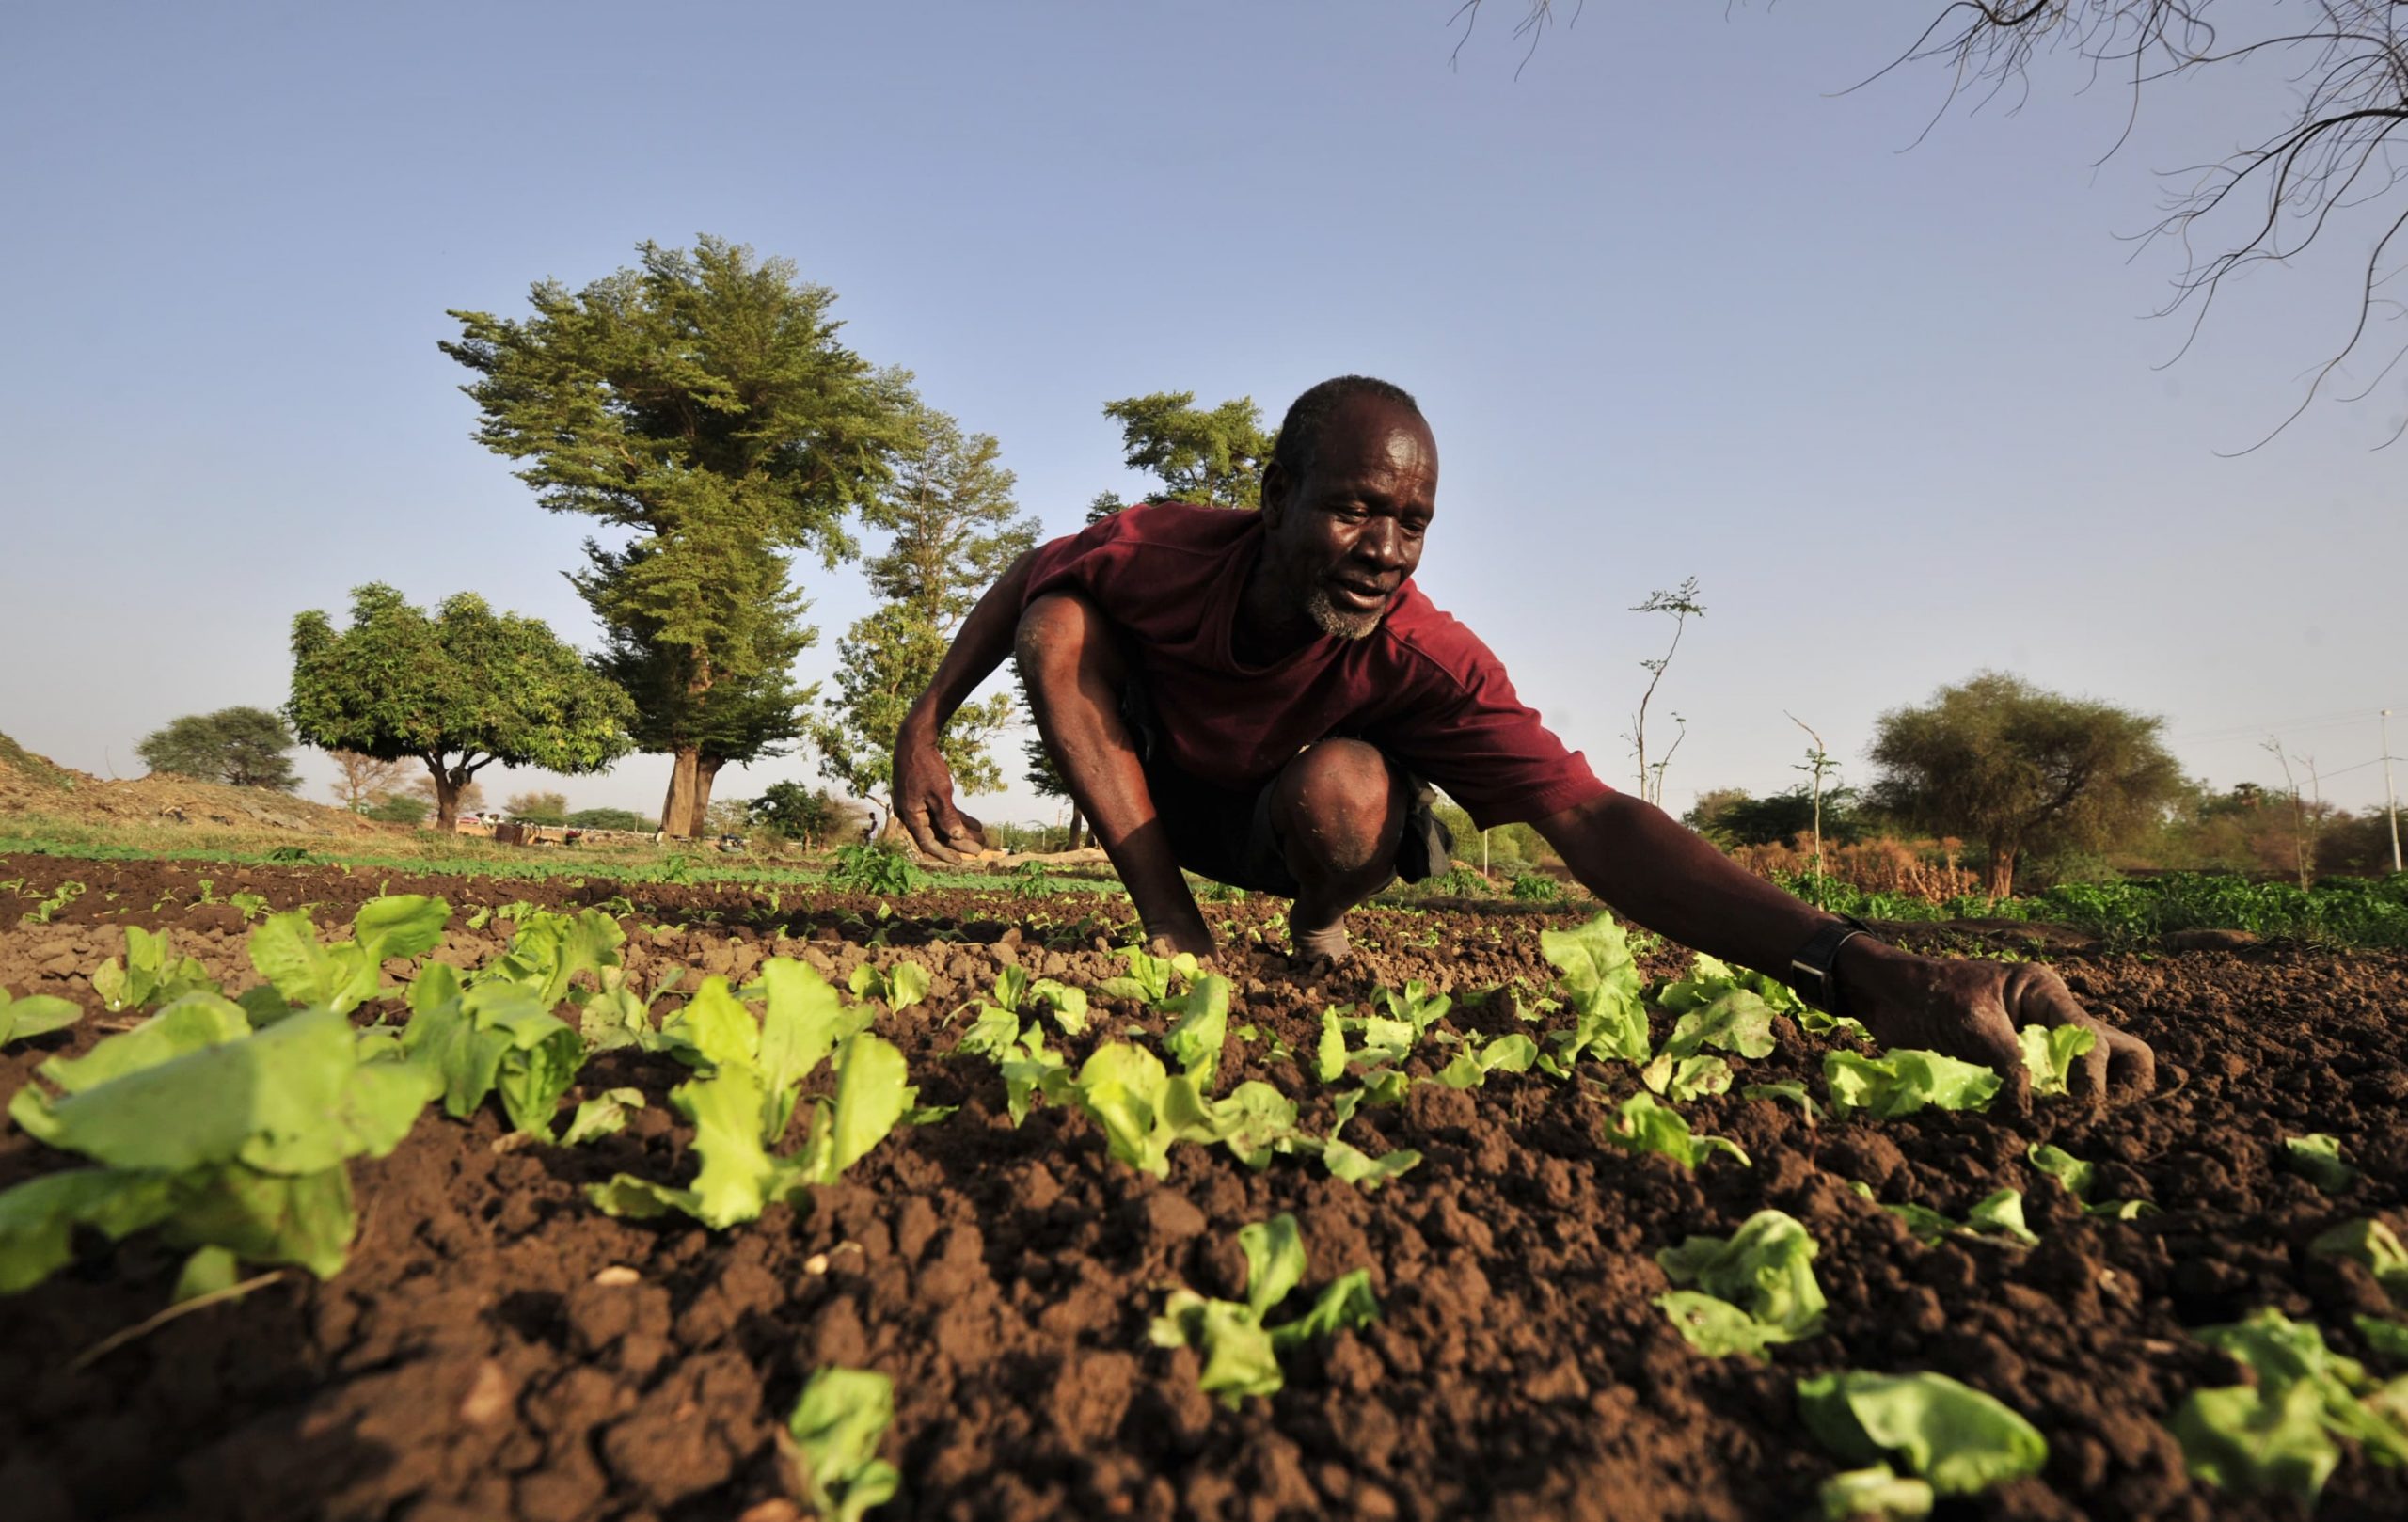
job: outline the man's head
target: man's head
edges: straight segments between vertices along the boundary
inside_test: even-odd
[[[1344,639],[1363,639],[1376,629],[1396,592],[1417,567],[1434,506],[1439,464],[1434,437],[1411,395],[1388,382],[1351,374],[1324,382],[1301,394],[1288,411],[1264,479],[1261,499],[1266,534],[1262,572],[1323,633]]]

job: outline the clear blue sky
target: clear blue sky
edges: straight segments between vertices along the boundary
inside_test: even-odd
[[[1666,801],[1711,785],[1787,786],[1808,719],[1860,782],[1874,717],[1987,666],[2160,714],[2186,767],[2221,784],[2273,777],[2269,730],[2334,771],[2378,756],[2374,709],[2407,706],[2398,452],[2375,452],[2408,392],[2325,407],[2243,459],[2353,313],[2337,262],[2249,281],[2175,367],[2176,325],[2146,320],[2177,263],[2116,240],[2151,221],[2159,169],[2221,152],[2283,88],[2273,75],[2169,99],[2103,167],[2124,103],[2057,69],[2020,114],[1953,115],[1909,151],[1944,83],[1922,69],[1839,96],[1912,38],[1931,4],[1592,7],[1524,68],[1500,11],[1450,68],[1452,0],[1346,0],[1346,4],[49,6],[12,12],[0,55],[0,306],[9,363],[0,369],[0,591],[15,637],[0,683],[0,730],[71,766],[135,774],[135,740],[178,714],[284,698],[290,618],[380,579],[424,601],[469,588],[591,645],[593,624],[562,579],[586,524],[547,515],[471,434],[445,308],[518,313],[535,278],[581,283],[703,230],[744,241],[834,288],[860,352],[913,370],[928,401],[1000,438],[1025,507],[1062,532],[1100,488],[1132,490],[1102,401],[1155,388],[1253,396],[1273,418],[1302,386],[1346,370],[1386,374],[1419,393],[1441,443],[1445,476],[1422,584],[1504,656],[1525,695],[1611,781],[1628,785],[1627,715],[1666,627],[1624,609],[1694,573],[1708,601],[1658,699],[1689,721]],[[867,599],[857,572],[807,569],[824,671]],[[565,786],[574,803],[657,807],[666,763],[643,756]],[[2334,775],[2327,795],[2356,807],[2381,798],[2378,767]],[[728,775],[722,795],[812,772],[803,756]],[[993,818],[1051,812],[1019,792],[970,804]],[[495,796],[543,779],[492,771]]]

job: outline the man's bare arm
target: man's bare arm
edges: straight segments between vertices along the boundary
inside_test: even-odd
[[[1832,917],[1742,868],[1703,839],[1645,801],[1611,793],[1536,822],[1537,831],[1561,854],[1576,879],[1628,918],[1684,945],[1779,976],[1786,974],[1789,958]],[[2143,1091],[2153,1086],[2154,1059],[2147,1045],[2089,1017],[2053,972],[2038,965],[1926,959],[1860,935],[1842,947],[1834,974],[1852,1012],[1887,1045],[1935,1049],[1991,1066],[2009,1081],[2019,1098],[2028,1090],[2015,1035],[2020,1024],[2082,1024],[2100,1038],[2083,1062],[2092,1093],[2105,1094],[2110,1081]]]
[[[952,861],[985,848],[981,824],[956,808],[952,777],[937,741],[945,722],[1012,651],[1035,553],[1022,554],[983,596],[961,625],[928,690],[912,705],[898,734],[895,752],[893,801],[896,818],[921,849],[939,861]]]

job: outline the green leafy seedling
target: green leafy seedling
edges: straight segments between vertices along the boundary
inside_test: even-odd
[[[2069,1078],[2074,1063],[2092,1050],[2097,1040],[2097,1033],[2082,1025],[2066,1024],[2053,1027],[2024,1025],[2018,1032],[2022,1062],[2030,1076],[2032,1093],[2036,1097],[2070,1095]]]
[[[0,1045],[69,1028],[83,1019],[83,1008],[71,1001],[50,995],[27,995],[22,998],[12,997],[5,987],[0,987]]]
[[[1735,1158],[1742,1166],[1751,1165],[1746,1152],[1728,1138],[1693,1134],[1685,1118],[1677,1111],[1657,1103],[1652,1095],[1639,1091],[1624,1102],[1603,1134],[1608,1143],[1630,1152],[1657,1152],[1693,1169],[1703,1156],[1719,1152]]]
[[[824,1522],[857,1522],[869,1511],[892,1499],[899,1486],[899,1471],[878,1456],[878,1449],[893,1418],[893,1387],[888,1376],[875,1371],[831,1366],[816,1371],[808,1382],[781,1435],[781,1448],[798,1481],[800,1494]]]
[[[196,958],[174,956],[166,930],[154,934],[131,925],[125,927],[126,953],[122,959],[113,959],[92,974],[92,986],[111,1012],[165,1004],[191,991],[218,992],[218,985]]]
[[[1846,1462],[1864,1466],[1894,1458],[1941,1495],[1971,1495],[2004,1482],[2038,1473],[2048,1457],[2045,1439],[2026,1419],[1993,1398],[1941,1374],[1840,1371],[1799,1380],[1796,1388],[1800,1417],[1819,1442]]]
[[[1934,1052],[1912,1049],[1892,1049],[1877,1058],[1844,1050],[1825,1054],[1824,1075],[1833,1109],[1844,1119],[1860,1114],[1870,1119],[1893,1118],[1926,1108],[1977,1111],[1986,1108],[2000,1089],[2001,1080],[1992,1070]]]
[[[2378,1219],[2367,1218],[2341,1224],[2316,1237],[2308,1246],[2312,1255],[2344,1258],[2367,1267],[2384,1290],[2397,1300],[2408,1302],[2408,1250],[2389,1226]]]
[[[2329,1134],[2317,1133],[2285,1138],[2286,1159],[2290,1170],[2326,1193],[2337,1193],[2347,1190],[2357,1179],[2357,1170],[2341,1159],[2338,1138]]]
[[[1743,1098],[1771,1101],[1785,1101],[1798,1106],[1810,1129],[1814,1126],[1819,1115],[1819,1109],[1803,1084],[1792,1081],[1782,1081],[1744,1086],[1739,1091]]]
[[[1270,1395],[1284,1384],[1277,1355],[1307,1340],[1367,1324],[1379,1314],[1367,1269],[1354,1270],[1326,1285],[1304,1314],[1277,1326],[1266,1325],[1266,1317],[1301,1283],[1308,1264],[1294,1216],[1286,1213],[1239,1229],[1239,1245],[1249,1267],[1244,1303],[1211,1299],[1183,1289],[1173,1292],[1163,1314],[1152,1323],[1150,1340],[1163,1347],[1199,1346],[1205,1356],[1198,1387],[1235,1410],[1247,1395]]]
[[[2408,1460],[2408,1437],[2391,1387],[2377,1387],[2358,1362],[2330,1351],[2315,1325],[2293,1323],[2273,1308],[2264,1308],[2239,1323],[2203,1328],[2195,1336],[2249,1369],[2255,1383],[2192,1391],[2168,1422],[2193,1475],[2241,1493],[2287,1493],[2313,1501],[2339,1461],[2337,1436],[2350,1436],[2379,1461],[2393,1466]]]
[[[1821,1328],[1826,1301],[1811,1267],[1818,1246],[1802,1224],[1779,1210],[1765,1210],[1748,1218],[1731,1237],[1694,1235],[1656,1254],[1657,1262],[1675,1285],[1696,1286],[1657,1296],[1656,1301],[1693,1347],[1710,1356],[1760,1354],[1766,1345],[1812,1336]]]
[[[1541,1062],[1543,1070],[1559,1076],[1567,1075],[1581,1057],[1645,1063],[1651,1055],[1651,1041],[1641,994],[1641,982],[1625,929],[1604,912],[1572,930],[1542,930],[1541,954],[1558,971],[1565,1005],[1576,1017],[1572,1030],[1551,1032],[1547,1039],[1553,1049]]]

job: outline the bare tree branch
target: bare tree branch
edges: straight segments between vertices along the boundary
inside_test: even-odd
[[[2132,238],[2137,245],[2170,244],[2182,260],[2159,316],[2190,310],[2182,340],[2167,365],[2187,353],[2226,283],[2262,265],[2291,262],[2319,240],[2365,237],[2354,320],[2307,375],[2296,406],[2242,454],[2274,438],[2322,395],[2346,403],[2368,397],[2408,354],[2407,309],[2383,293],[2408,269],[2407,210],[2365,224],[2352,215],[2386,201],[2408,171],[2393,158],[2394,138],[2408,123],[2408,11],[2400,0],[1951,0],[1904,51],[1852,89],[1912,65],[1943,64],[1951,75],[1942,101],[1916,141],[1959,103],[1977,112],[2013,87],[2020,110],[2034,68],[2067,54],[2086,66],[2091,81],[2116,77],[2132,96],[2123,127],[2099,163],[2131,142],[2144,96],[2204,74],[2261,79],[2270,61],[2286,62],[2291,94],[2273,129],[2210,162],[2167,173],[2159,219]],[[1514,30],[1534,47],[1555,17],[1554,0],[1521,0],[1526,8]],[[1465,41],[1485,0],[1464,0],[1454,13]],[[2372,377],[2360,384],[2352,377],[2353,360],[2372,366]],[[2407,408],[2384,443],[2408,431]]]

